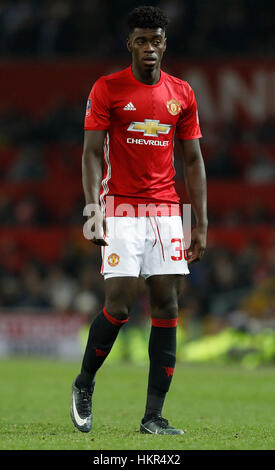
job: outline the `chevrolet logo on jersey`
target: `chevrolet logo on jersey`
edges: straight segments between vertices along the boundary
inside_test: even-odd
[[[127,130],[129,131],[142,132],[144,136],[153,136],[157,137],[160,134],[168,134],[172,126],[173,125],[165,124],[160,124],[160,120],[155,120],[145,119],[144,122],[132,122],[129,126]]]

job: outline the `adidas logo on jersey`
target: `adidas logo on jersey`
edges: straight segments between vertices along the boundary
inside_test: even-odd
[[[136,109],[132,102],[130,102],[122,109],[128,111],[132,111],[136,110]]]

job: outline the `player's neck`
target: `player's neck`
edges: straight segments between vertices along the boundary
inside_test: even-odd
[[[154,85],[158,83],[160,79],[160,67],[150,70],[144,70],[139,69],[133,62],[132,67],[132,72],[135,78],[142,83],[149,85]]]

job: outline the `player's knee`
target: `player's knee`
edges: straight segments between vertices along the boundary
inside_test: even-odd
[[[119,278],[111,278],[106,281],[105,296],[105,307],[108,313],[116,319],[121,321],[126,320],[129,316],[132,306],[136,298],[137,286],[137,279]]]
[[[176,299],[172,298],[166,298],[161,301],[155,302],[151,304],[151,314],[152,318],[157,318],[170,319],[177,318],[178,314],[178,303]]]
[[[119,303],[106,300],[105,305],[105,307],[109,315],[118,320],[121,321],[125,320],[129,318],[129,309],[127,305],[123,303]]]

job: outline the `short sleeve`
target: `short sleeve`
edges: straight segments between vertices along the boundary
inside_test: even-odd
[[[189,92],[189,96],[188,103],[187,107],[183,110],[181,115],[177,124],[176,133],[176,137],[183,140],[192,139],[196,139],[202,137],[200,128],[199,121],[196,98],[192,89],[188,84]]]
[[[102,77],[95,82],[89,95],[87,103],[84,127],[85,130],[104,130],[109,128],[110,124],[110,102],[109,98],[108,89],[104,77]]]

